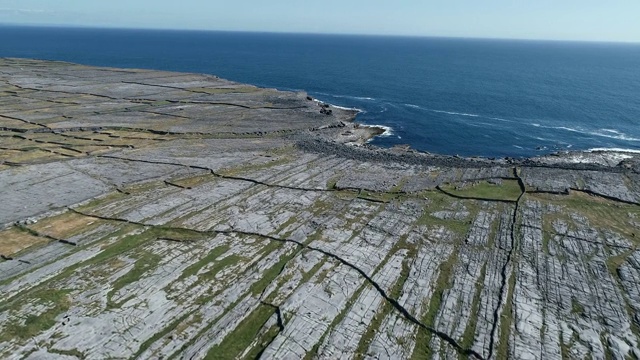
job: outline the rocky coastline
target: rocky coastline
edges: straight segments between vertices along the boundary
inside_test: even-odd
[[[408,147],[380,148],[367,143],[385,129],[354,123],[357,111],[318,102],[303,92],[286,92],[237,83],[209,75],[98,67],[27,59],[0,59],[0,358],[13,359],[189,358],[242,359],[316,358],[321,359],[495,359],[640,358],[640,154],[611,151],[557,153],[533,158],[486,159],[420,153]]]

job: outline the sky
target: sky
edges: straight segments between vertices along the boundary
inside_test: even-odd
[[[598,41],[640,42],[640,0],[385,0],[225,0],[0,0],[0,24],[51,25],[138,28],[321,33],[498,38]]]

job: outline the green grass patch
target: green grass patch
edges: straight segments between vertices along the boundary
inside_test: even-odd
[[[332,190],[336,190],[337,188],[337,183],[340,178],[340,175],[335,175],[327,180],[326,185],[326,189]]]
[[[275,312],[275,308],[265,305],[259,305],[256,309],[243,320],[232,332],[227,335],[221,343],[211,348],[204,359],[218,360],[216,359],[234,359],[241,355],[243,351],[249,347],[256,338],[264,325]]]
[[[228,267],[237,264],[245,259],[234,254],[226,257],[214,263],[207,271],[202,273],[198,275],[198,282],[215,280],[216,275],[223,270]],[[206,294],[195,301],[197,304],[202,305],[206,304],[214,298],[216,294]],[[196,282],[190,286],[195,286]]]
[[[156,267],[162,258],[160,255],[154,254],[144,251],[136,254],[138,258],[134,264],[133,268],[124,275],[112,283],[112,288],[107,295],[107,308],[112,308],[119,307],[123,304],[113,302],[112,297],[116,292],[126,286],[139,280],[146,273]]]
[[[198,87],[185,89],[188,91],[209,94],[218,94],[241,93],[250,93],[260,91],[261,89],[256,87],[248,86],[239,86],[241,87],[221,88],[216,88]]]
[[[256,295],[260,295],[267,287],[270,284],[274,281],[283,270],[286,265],[298,252],[294,252],[292,253],[283,255],[277,263],[262,274],[262,278],[256,282],[251,285],[250,289],[250,293]]]
[[[256,344],[243,358],[249,360],[259,359],[261,355],[268,346],[277,336],[280,332],[279,326],[274,325],[262,333],[259,334],[259,338]]]
[[[576,213],[585,217],[589,220],[589,225],[604,229],[609,229],[618,233],[626,238],[637,246],[640,246],[640,231],[631,223],[633,215],[636,219],[640,219],[640,206],[618,202],[600,197],[591,195],[578,191],[571,191],[570,195],[532,194],[528,194],[532,199],[564,207],[561,214],[553,214],[564,219],[570,219],[569,214]],[[568,222],[570,225],[573,221]]]
[[[439,186],[445,191],[459,197],[493,200],[516,201],[522,192],[517,180],[502,180],[502,183],[498,185],[483,181],[479,182],[460,188],[454,185],[445,185]]]
[[[228,245],[222,245],[212,249],[209,253],[195,263],[189,266],[185,269],[181,275],[176,281],[180,281],[192,275],[196,275],[199,270],[206,265],[215,261],[215,259],[227,252],[231,247]]]
[[[160,339],[175,329],[179,327],[181,323],[185,321],[191,314],[190,313],[186,313],[179,318],[172,322],[167,326],[160,331],[156,333],[151,337],[143,343],[140,346],[138,350],[130,359],[136,359],[144,352],[153,344]]]
[[[358,194],[357,198],[368,200],[377,201],[381,202],[388,203],[401,197],[405,195],[401,193],[385,192],[375,192],[363,191]]]
[[[37,315],[30,315],[24,320],[24,324],[18,324],[14,322],[7,323],[2,333],[0,333],[0,342],[18,339],[23,341],[31,338],[55,325],[55,318],[62,313],[68,310],[70,306],[69,290],[47,289],[43,288],[18,302],[14,302],[10,308],[3,307],[1,311],[19,310],[24,304],[32,302],[32,300],[39,304],[46,304],[50,307],[44,313]]]
[[[427,212],[421,216],[416,223],[418,225],[422,225],[426,226],[430,229],[438,228],[439,227],[443,227],[449,230],[455,234],[456,240],[460,241],[464,240],[474,220],[472,220],[475,216],[475,214],[471,214],[467,219],[459,220],[452,219],[444,220],[431,215],[431,214]]]
[[[454,249],[449,258],[440,264],[438,278],[436,282],[434,292],[429,302],[429,307],[427,312],[424,317],[424,323],[429,326],[435,326],[435,320],[442,303],[444,291],[450,287],[451,283],[451,277],[458,258],[458,249]]]
[[[465,349],[471,349],[475,338],[475,332],[477,324],[480,301],[483,286],[486,273],[486,263],[482,268],[480,276],[476,282],[475,287],[475,293],[472,305],[471,310],[469,321],[466,327],[461,340],[460,345]]]
[[[494,357],[497,359],[508,359],[510,354],[509,353],[511,326],[513,322],[513,294],[516,282],[515,271],[513,271],[509,279],[507,296],[502,313],[499,319],[500,322],[499,327],[499,339],[497,345],[494,349]]]
[[[198,175],[189,177],[176,179],[173,179],[169,182],[188,188],[194,188],[203,184],[212,182],[216,179],[213,174],[209,173],[206,173]]]
[[[388,314],[395,310],[392,304],[385,300],[384,299],[382,305],[371,321],[359,342],[358,346],[355,352],[355,359],[363,359],[366,357],[368,349],[376,334],[380,329],[382,323]],[[410,272],[410,263],[415,258],[417,250],[411,246],[408,253],[403,260],[401,272],[397,280],[388,292],[389,297],[396,300],[401,296],[403,288]],[[395,249],[406,248],[406,235],[399,242]],[[394,254],[397,252],[392,250],[389,254]],[[379,268],[383,267],[385,262],[379,266]],[[371,285],[366,284],[363,289]]]
[[[454,267],[458,259],[457,250],[455,248],[449,258],[440,264],[438,278],[436,282],[434,292],[428,304],[428,308],[423,318],[423,323],[428,326],[435,327],[435,320],[442,303],[444,291],[450,287],[450,282]],[[412,355],[412,360],[431,359],[435,349],[430,349],[429,344],[432,335],[427,331],[421,328],[418,333],[416,341],[416,346]]]
[[[609,271],[614,277],[618,276],[618,268],[623,264],[624,264],[627,259],[634,251],[635,250],[627,250],[621,254],[614,256],[612,256],[606,259],[606,264]]]
[[[82,352],[79,351],[75,349],[69,350],[63,350],[57,349],[49,348],[48,347],[47,352],[60,355],[71,356],[81,360],[86,359],[87,356]]]
[[[288,156],[281,156],[277,158],[271,158],[265,162],[257,163],[251,163],[231,168],[220,170],[219,174],[223,176],[239,176],[246,173],[250,172],[254,172],[267,169],[273,167],[290,163],[293,159]]]
[[[430,228],[443,227],[448,229],[456,234],[460,240],[464,240],[474,219],[478,214],[480,207],[480,203],[476,200],[453,199],[452,197],[437,191],[424,191],[419,196],[429,201],[425,209],[425,213],[417,220],[416,225],[423,225]],[[442,211],[462,211],[464,206],[470,215],[460,220],[450,219],[444,220],[431,215],[431,213]]]
[[[572,298],[572,306],[571,313],[574,314],[580,315],[584,314],[585,308],[574,298]]]
[[[367,282],[364,282],[355,292],[348,300],[345,306],[339,314],[332,321],[325,332],[319,340],[314,346],[311,351],[307,352],[304,358],[306,360],[310,360],[315,358],[320,346],[324,343],[325,339],[337,325],[341,323],[349,312],[361,294],[369,285]]]

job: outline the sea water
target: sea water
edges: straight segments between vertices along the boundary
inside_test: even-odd
[[[532,156],[560,150],[617,149],[640,150],[640,44],[463,39],[403,37],[184,31],[0,26],[0,56],[70,61],[90,65],[153,69],[213,74],[236,81],[285,90],[304,90],[317,99],[340,106],[361,109],[356,121],[367,124],[387,126],[388,131],[371,142],[382,147],[407,143],[417,150],[467,156],[511,157]]]

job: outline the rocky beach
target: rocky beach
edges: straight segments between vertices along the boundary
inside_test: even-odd
[[[94,67],[62,62],[0,58],[0,357],[6,359],[103,359],[107,358],[254,359],[575,359],[640,359],[640,154],[610,151],[554,153],[534,158],[468,158],[417,152],[408,147],[378,148],[366,143],[384,130],[354,123],[357,111],[320,103],[303,92],[286,92],[233,82],[210,75]]]

